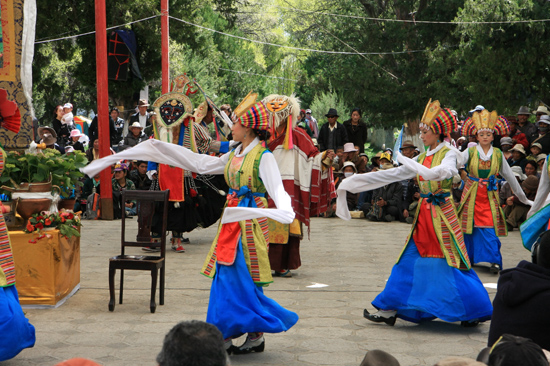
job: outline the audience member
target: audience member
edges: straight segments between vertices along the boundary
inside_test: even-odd
[[[88,134],[90,141],[91,145],[93,145],[93,142],[99,138],[98,116],[96,115],[93,119],[88,129]],[[110,145],[113,145],[113,141],[111,137],[116,136],[116,131],[114,122],[110,114],[109,117],[109,127]]]
[[[408,180],[408,183],[406,189],[406,194],[404,194],[404,198],[403,205],[404,209],[403,212],[403,216],[408,224],[413,224],[419,200],[421,196],[420,195],[419,185],[416,177]]]
[[[550,314],[548,310],[550,302],[550,231],[545,231],[533,246],[532,253],[532,262],[522,260],[516,267],[501,271],[493,304],[494,309],[489,332],[488,343],[489,347],[501,336],[506,333],[517,335],[531,339],[542,348],[550,350]]]
[[[527,213],[531,206],[523,204],[515,195],[513,195],[507,199],[506,203],[507,205],[504,211],[506,217],[506,221],[508,226],[508,230],[511,231],[515,228],[517,228],[525,221]],[[522,188],[526,195],[529,200],[534,200],[537,192],[539,180],[536,176],[528,176],[522,183]]]
[[[65,152],[65,149],[57,143],[57,136],[55,132],[52,128],[48,127],[39,127],[37,131],[40,138],[40,142],[45,144],[47,149],[54,149],[58,151],[62,154],[66,153]]]
[[[550,112],[546,106],[542,105],[538,107],[537,110],[533,111],[532,114],[534,114],[536,117],[536,122],[538,123],[542,115],[550,115]]]
[[[398,366],[400,365],[398,361],[395,357],[388,353],[384,351],[380,350],[372,350],[367,352],[363,360],[359,366]]]
[[[71,131],[71,126],[66,124],[63,119],[65,113],[62,105],[58,105],[54,110],[54,118],[52,124],[53,129],[55,132],[60,144],[60,146],[64,146],[66,141],[69,139],[69,135]]]
[[[369,166],[369,170],[372,171],[376,171],[379,169],[380,165],[379,161],[382,154],[382,152],[378,152],[371,160],[371,165]]]
[[[350,161],[346,161],[343,165],[343,167],[341,172],[343,176],[338,182],[338,186],[342,180],[352,176],[358,172],[354,163]],[[348,207],[348,210],[352,211],[356,210],[357,206],[358,198],[359,194],[356,194],[348,192],[347,191],[346,195]]]
[[[505,159],[508,160],[511,156],[511,150],[513,146],[513,143],[512,138],[508,137],[502,137],[500,141],[501,147],[502,152]]]
[[[301,109],[300,111],[299,120],[297,124],[297,127],[299,127],[303,129],[309,136],[313,138],[313,133],[306,121],[305,117],[306,115],[305,110]]]
[[[86,211],[86,206],[88,198],[93,192],[95,187],[95,193],[100,194],[100,174],[95,175],[97,176],[91,177],[87,177],[84,181],[82,188],[78,194],[77,193],[76,198],[75,205],[73,211],[78,213],[79,211],[84,212]]]
[[[78,150],[82,152],[85,152],[84,145],[79,141],[82,136],[83,136],[78,129],[73,129],[70,133],[70,140],[68,144],[68,146],[72,146],[74,150]]]
[[[511,151],[512,155],[507,161],[510,166],[511,167],[516,166],[520,166],[524,172],[526,162],[527,162],[525,149],[524,149],[523,145],[520,144],[516,144],[510,151]]]
[[[550,154],[550,133],[548,133],[550,130],[550,116],[544,114],[540,119],[538,123],[538,129],[539,133],[535,136],[537,137],[532,141],[531,148],[535,143],[540,145],[540,151],[537,153],[541,153]]]
[[[158,355],[156,360],[160,366],[228,366],[227,355],[224,345],[224,340],[221,333],[214,325],[200,321],[195,320],[177,323],[165,336],[162,349]]]
[[[356,146],[354,146],[352,142],[344,144],[344,148],[342,156],[338,160],[338,166],[339,170],[343,169],[344,162],[353,162],[358,173],[362,174],[367,172],[367,166],[365,160],[359,157],[358,152],[359,148]]]
[[[545,160],[546,162],[547,154],[539,154],[536,159],[538,167],[537,172],[540,174],[542,170]]]
[[[512,138],[514,145],[517,144],[522,144],[526,150],[527,148],[528,150],[530,144],[525,134],[519,130],[517,121],[513,120],[510,120],[510,132],[509,136]]]
[[[66,103],[63,105],[63,109],[64,113],[62,119],[62,123],[68,126],[69,130],[71,130],[74,126],[74,116],[72,112],[73,110],[73,105],[70,103]]]
[[[120,113],[118,108],[116,107],[112,107],[110,113],[111,118],[114,122],[115,130],[116,132],[114,136],[111,136],[112,144],[111,144],[113,149],[118,152],[118,146],[119,142],[123,139],[123,132],[125,123],[124,119],[120,117]]]
[[[136,202],[132,201],[122,202],[122,194],[121,196],[123,190],[135,190],[135,186],[132,180],[127,177],[128,171],[128,165],[124,163],[116,163],[114,170],[114,176],[112,180],[113,202],[113,206],[114,214],[115,218],[120,218],[122,214],[122,209],[124,206],[124,210],[127,216],[136,216]]]
[[[526,158],[529,160],[535,160],[536,162],[536,157],[540,154],[542,150],[542,146],[541,144],[537,142],[533,142],[530,146],[530,153]]]
[[[402,144],[401,148],[399,149],[402,155],[406,157],[411,159],[414,158],[415,154],[415,149],[417,149],[417,148],[411,140],[405,140]]]
[[[337,110],[331,107],[326,115],[328,119],[328,123],[326,123],[321,127],[318,140],[320,147],[320,151],[331,150],[335,150],[337,146],[342,146],[348,142],[348,138],[347,133],[345,128],[342,124],[337,122],[338,116]]]
[[[499,201],[501,206],[505,207],[507,199],[513,195],[510,184],[504,180],[501,184],[499,192]],[[516,179],[520,184],[526,179],[526,175],[522,171],[521,167],[517,166],[511,168],[512,171]]]
[[[531,114],[529,110],[526,106],[521,106],[517,113],[517,129],[524,133],[530,143],[538,136],[537,131],[537,126],[527,120]]]
[[[529,339],[508,334],[504,334],[493,346],[489,356],[489,366],[548,366],[549,364],[541,347]]]
[[[371,202],[367,202],[361,207],[364,213],[366,218],[372,221],[383,221],[390,222],[396,220],[400,220],[405,219],[402,217],[403,195],[403,185],[399,182],[395,182],[374,190],[372,200]],[[380,168],[384,170],[394,168],[389,153],[382,153],[380,159]]]
[[[150,115],[147,110],[149,105],[146,99],[140,99],[138,102],[137,111],[135,114],[131,115],[124,127],[122,136],[126,136],[129,131],[129,127],[135,122],[139,122],[141,126],[144,130],[149,123]]]
[[[358,146],[360,153],[364,153],[364,146],[367,140],[368,133],[368,129],[366,123],[362,119],[362,111],[358,108],[353,108],[350,119],[344,122],[343,124],[346,129],[348,139],[353,145]]]
[[[129,148],[133,147],[142,142],[147,140],[148,136],[143,132],[143,128],[139,122],[135,122],[129,127],[130,131],[119,144],[119,151],[123,151]]]
[[[530,176],[537,176],[539,179],[540,177],[537,172],[538,168],[538,164],[533,160],[527,160],[525,167],[525,174],[527,177]]]
[[[457,208],[461,201],[461,198],[464,186],[464,182],[459,174],[458,174],[453,177],[452,188],[452,194],[456,207],[457,205]]]
[[[311,109],[307,109],[306,112],[306,120],[309,126],[313,133],[313,137],[317,139],[319,135],[319,129],[317,121],[312,115],[312,113]]]
[[[134,169],[130,172],[129,177],[135,185],[135,190],[149,190],[153,181],[147,176],[147,172],[148,162],[144,161],[137,161],[136,165],[136,169]]]

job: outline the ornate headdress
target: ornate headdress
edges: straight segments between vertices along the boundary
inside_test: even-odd
[[[462,130],[462,134],[465,136],[477,135],[478,132],[485,131],[490,131],[494,133],[499,135],[503,135],[508,133],[510,129],[508,121],[502,116],[498,116],[496,111],[490,112],[486,109],[480,112],[474,112],[472,116],[467,119],[464,123]]]
[[[447,135],[457,128],[458,124],[456,118],[453,114],[451,110],[447,108],[445,109],[441,108],[440,104],[438,100],[432,102],[431,98],[426,107],[420,123],[420,128],[427,129],[431,129],[434,133]]]
[[[291,132],[297,125],[300,112],[300,100],[293,94],[290,96],[272,94],[263,99],[264,102],[269,112],[269,121],[272,132],[272,136],[275,136],[274,130],[278,128],[281,124],[286,122],[287,126],[285,138],[283,145],[285,149],[293,149],[292,133]]]
[[[269,115],[265,105],[263,102],[256,102],[257,94],[250,92],[241,102],[235,109],[235,113],[239,121],[243,126],[261,130],[265,130],[269,129],[269,123],[268,121]]]

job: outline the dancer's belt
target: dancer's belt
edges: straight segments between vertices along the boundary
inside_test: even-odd
[[[427,203],[430,203],[435,206],[436,205],[438,206],[444,203],[446,198],[450,196],[450,192],[442,192],[435,194],[431,192],[426,194],[420,192],[420,196],[423,198],[427,198]]]
[[[479,178],[468,175],[468,178],[479,183],[487,186],[487,190],[490,191],[497,191],[498,187],[497,184],[498,180],[496,179],[495,175],[491,175],[488,179]]]

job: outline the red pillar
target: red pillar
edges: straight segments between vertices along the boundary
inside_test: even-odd
[[[99,141],[99,149],[100,157],[104,157],[110,155],[110,137],[109,114],[108,89],[107,48],[106,11],[105,0],[95,0],[95,18],[96,40],[96,64],[97,86],[98,131]],[[100,175],[101,187],[101,218],[113,220],[112,186],[111,177],[111,168],[103,170]]]
[[[168,16],[169,12],[168,5],[168,0],[161,0],[161,47],[162,57],[161,61],[162,65],[162,94],[169,93],[169,85],[170,81],[169,76],[169,20]]]

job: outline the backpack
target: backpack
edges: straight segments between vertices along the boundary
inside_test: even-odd
[[[84,219],[91,220],[96,220],[99,218],[100,214],[100,196],[96,191],[94,187],[92,194],[88,196],[86,206],[86,211],[83,216]]]

